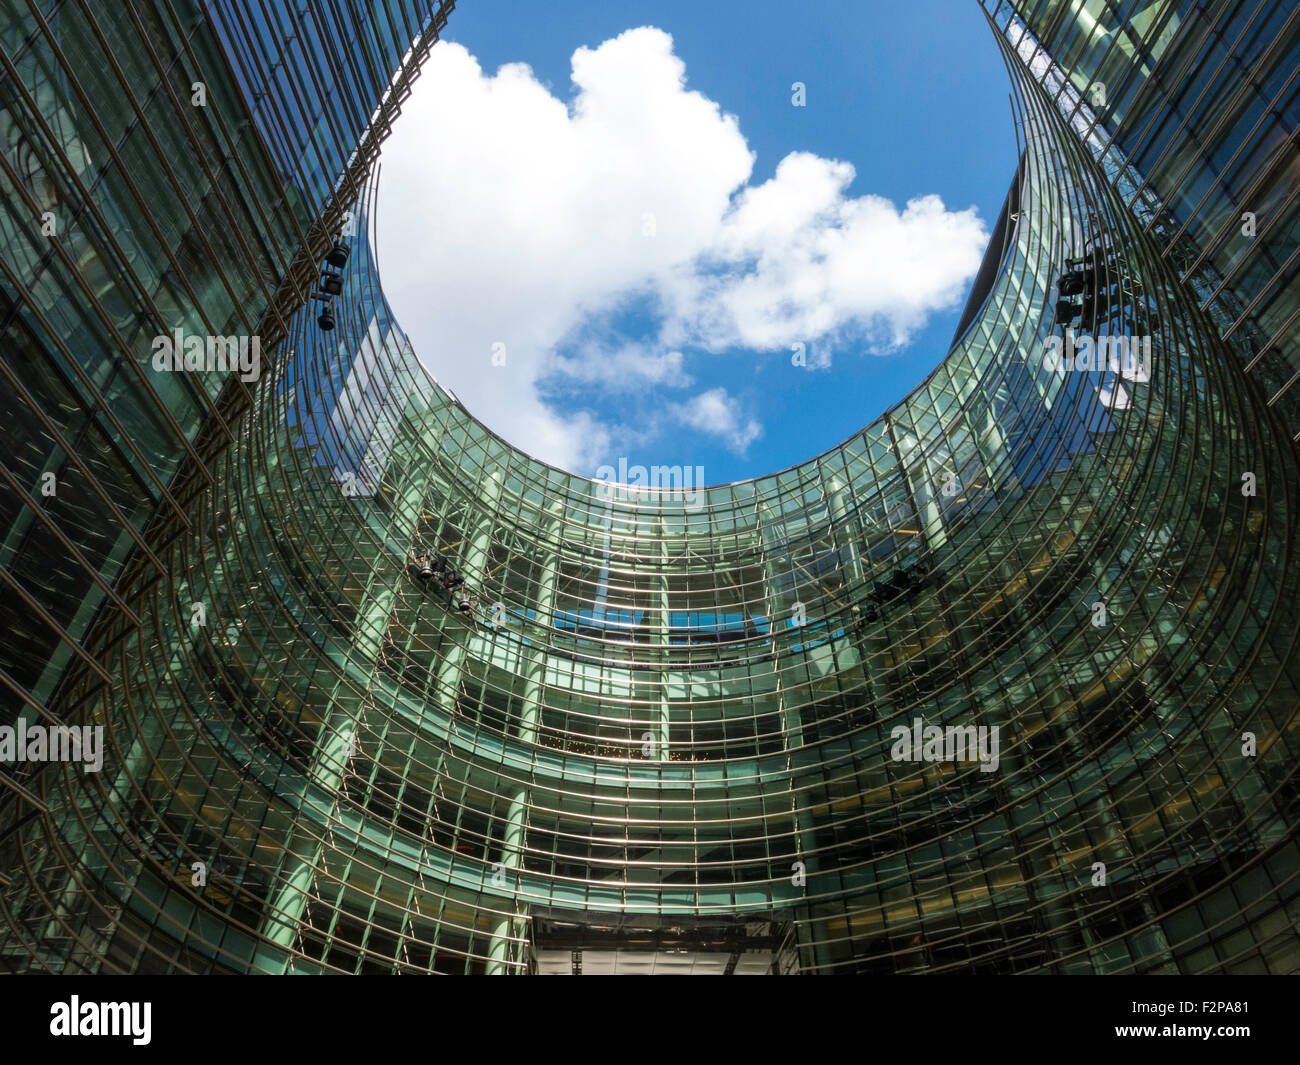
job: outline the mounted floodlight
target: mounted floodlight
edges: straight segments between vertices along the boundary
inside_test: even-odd
[[[350,251],[350,242],[337,237],[333,242],[331,247],[325,258],[326,263],[331,267],[340,268],[345,267]]]

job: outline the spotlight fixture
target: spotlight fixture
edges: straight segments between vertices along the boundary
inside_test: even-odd
[[[342,238],[336,238],[325,258],[326,263],[331,267],[342,268],[346,264],[350,251],[350,243]]]
[[[1068,324],[1078,317],[1082,312],[1082,304],[1076,303],[1067,299],[1058,301],[1055,310],[1058,321],[1062,324]]]
[[[1058,282],[1058,293],[1063,297],[1079,295],[1084,291],[1084,274],[1082,270],[1076,270],[1062,274]]]

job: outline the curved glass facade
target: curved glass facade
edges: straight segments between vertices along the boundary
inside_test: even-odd
[[[583,951],[615,968],[651,955],[716,972],[1288,972],[1300,968],[1300,855],[1295,844],[1299,475],[1288,428],[1133,200],[1133,173],[1112,166],[1080,123],[1086,93],[1036,50],[1046,15],[989,5],[990,22],[1011,76],[1025,151],[952,350],[905,401],[832,450],[779,474],[693,492],[606,485],[541,464],[490,433],[424,371],[383,298],[373,239],[355,239],[327,333],[313,305],[298,311],[187,505],[187,524],[151,541],[160,566],[134,568],[114,587],[132,613],[102,617],[86,646],[99,668],[73,666],[57,692],[61,718],[105,727],[104,770],[52,764],[26,778],[0,818],[4,958],[17,969],[258,972],[517,972],[577,970]],[[1085,335],[1130,340],[1143,359],[1090,369],[1051,357]],[[1154,4],[1131,32],[1159,39],[1174,5]],[[379,209],[369,184],[350,215],[362,235]]]

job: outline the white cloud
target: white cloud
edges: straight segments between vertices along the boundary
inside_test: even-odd
[[[738,401],[729,395],[724,388],[717,387],[697,395],[686,403],[674,405],[672,411],[680,422],[700,432],[720,438],[736,453],[743,456],[750,444],[762,434],[762,428],[755,419],[745,416]]]
[[[580,345],[576,354],[556,359],[547,367],[552,372],[574,382],[597,384],[613,393],[643,389],[647,384],[673,388],[688,387],[694,380],[684,369],[684,357],[681,351],[658,351],[645,344],[634,342],[610,343],[602,341],[592,341]]]
[[[853,167],[800,152],[785,158],[769,181],[749,186],[754,159],[734,117],[685,85],[685,69],[664,32],[640,27],[572,56],[574,98],[566,105],[519,63],[487,75],[463,46],[444,42],[435,48],[383,152],[379,247],[385,291],[426,366],[486,424],[532,454],[572,469],[587,470],[624,438],[594,397],[588,414],[560,413],[546,402],[548,380],[610,392],[649,386],[662,411],[695,410],[702,430],[730,411],[733,427],[718,433],[740,452],[762,431],[755,418],[742,418],[722,390],[707,391],[684,406],[671,393],[693,383],[681,351],[748,347],[789,357],[789,344],[855,335],[877,351],[903,345],[935,309],[955,304],[976,268],[987,236],[973,211],[949,212],[935,196],[913,199],[901,212],[880,197],[848,197]],[[656,314],[655,336],[639,339],[592,333],[591,323],[611,318],[633,298]],[[506,366],[492,366],[492,349],[505,343]]]
[[[851,323],[866,331],[872,348],[881,352],[904,345],[934,310],[952,305],[962,298],[989,236],[973,209],[950,213],[936,195],[912,199],[900,213],[889,200],[877,196],[847,197],[846,191],[855,174],[851,165],[795,152],[781,161],[772,180],[740,193],[734,210],[725,218],[719,252],[734,261],[753,264],[745,273],[730,273],[715,282],[681,286],[691,304],[676,310],[712,348],[740,345],[766,349],[837,333]]]

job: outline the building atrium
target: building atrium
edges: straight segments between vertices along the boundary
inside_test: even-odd
[[[1280,974],[1300,972],[1300,383],[1300,9],[1279,0],[984,0],[985,47],[1005,62],[1020,158],[1006,159],[1009,188],[950,346],[910,395],[835,447],[781,472],[691,492],[612,485],[551,466],[507,444],[426,370],[383,294],[377,170],[382,144],[456,6],[450,1],[0,0],[0,315],[0,501],[0,617],[0,964],[10,973],[574,974]],[[188,353],[185,337],[224,338],[246,372],[158,372],[157,337]],[[102,730],[101,766],[18,754],[58,730]]]

